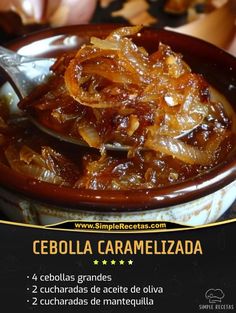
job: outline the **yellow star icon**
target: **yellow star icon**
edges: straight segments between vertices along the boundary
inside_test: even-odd
[[[120,260],[119,263],[120,265],[124,265],[125,261],[124,260]]]
[[[99,261],[97,260],[95,260],[93,261],[94,265],[98,265],[99,263]]]
[[[134,264],[133,263],[133,260],[129,260],[128,263],[130,265]]]
[[[103,260],[102,263],[103,265],[107,265],[107,260]]]
[[[111,265],[115,265],[116,263],[117,262],[113,259],[112,261],[111,259]]]

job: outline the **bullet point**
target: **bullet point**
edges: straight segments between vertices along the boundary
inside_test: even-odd
[[[29,288],[26,289],[29,290]]]

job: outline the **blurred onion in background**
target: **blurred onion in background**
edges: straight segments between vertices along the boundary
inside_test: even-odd
[[[125,0],[123,1],[117,0],[18,0],[1,0],[0,5],[0,44],[27,33],[47,27],[55,27],[64,25],[79,24],[85,24],[90,22],[115,23],[121,21],[123,22],[142,21],[138,24],[150,25],[156,27],[170,26],[167,21],[176,19],[176,14],[161,11],[165,11],[166,6],[173,4],[185,3],[188,8],[188,12],[192,10],[193,6],[198,4],[208,7],[210,2],[212,12],[208,13],[194,14],[194,18],[190,23],[188,17],[189,13],[185,10],[181,19],[185,20],[185,24],[179,27],[172,27],[171,30],[191,35],[202,39],[212,43],[228,51],[236,56],[236,30],[235,26],[236,12],[236,0]],[[160,20],[160,15],[165,21]]]
[[[39,23],[48,23],[53,26],[57,26],[75,24],[81,24],[88,23],[93,14],[95,10],[97,1],[95,0],[10,0],[1,0],[0,6],[0,10],[5,11],[13,11],[19,14],[24,24]]]
[[[50,26],[55,27],[64,25],[79,24],[85,24],[89,22],[93,15],[96,8],[97,0],[0,0],[0,42],[2,43],[33,31],[42,29]]]

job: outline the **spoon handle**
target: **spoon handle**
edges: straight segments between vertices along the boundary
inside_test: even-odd
[[[20,98],[27,96],[33,88],[41,83],[46,79],[50,72],[50,67],[54,62],[55,60],[51,58],[39,58],[24,56],[0,46],[0,66],[4,71],[14,88],[15,91]]]
[[[1,46],[0,47],[0,65],[3,67],[7,67],[16,66],[22,63],[22,56],[16,53]]]
[[[18,67],[21,63],[21,59],[22,57],[20,55],[1,46],[0,47],[0,66],[8,77],[7,77],[13,85],[14,88],[17,93],[17,95],[21,97],[26,95],[25,94],[24,88],[22,88],[22,81],[23,75],[20,71],[19,67]]]

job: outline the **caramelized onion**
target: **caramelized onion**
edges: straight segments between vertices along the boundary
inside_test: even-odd
[[[105,189],[151,188],[183,180],[198,174],[204,170],[212,167],[223,159],[223,155],[232,148],[233,143],[231,113],[225,109],[224,102],[218,97],[212,97],[212,89],[201,74],[193,73],[181,54],[173,51],[167,44],[159,43],[155,52],[150,54],[144,47],[140,47],[136,43],[140,26],[118,28],[105,38],[92,37],[89,43],[84,45],[75,53],[68,53],[58,59],[52,68],[54,74],[47,84],[20,103],[20,107],[33,113],[44,125],[69,136],[74,136],[84,140],[89,146],[100,150],[95,157],[92,153],[85,157],[80,171],[74,163],[64,157],[64,153],[59,153],[47,146],[41,148],[41,153],[37,153],[25,147],[16,152],[18,160],[14,163],[10,160],[8,164],[16,164],[42,167],[46,172],[37,174],[39,179],[44,179],[49,173],[60,181],[76,188]],[[105,144],[114,142],[131,147],[123,159],[104,151]],[[6,155],[9,160],[9,151],[6,149]],[[224,151],[225,143],[229,143]],[[73,183],[69,176],[73,176]]]
[[[23,151],[20,152],[20,156],[15,146],[10,145],[5,151],[5,155],[10,165],[15,171],[20,172],[26,175],[46,182],[56,184],[61,184],[63,181],[63,179],[57,175],[47,167],[45,161],[43,161],[42,157],[27,147],[22,147]]]
[[[39,180],[59,185],[68,185],[72,183],[74,178],[71,177],[72,172],[75,177],[80,175],[80,173],[77,168],[72,162],[68,160],[62,155],[54,150],[50,147],[46,146],[41,148],[41,155],[29,147],[24,145],[18,149],[13,145],[9,145],[5,150],[5,156],[10,166],[16,171]]]
[[[103,94],[102,90],[91,93],[82,86],[82,81],[83,75],[91,74],[91,81],[97,80],[96,75],[110,80],[111,84],[117,83],[126,84],[149,83],[149,78],[148,71],[149,63],[148,56],[145,50],[137,47],[131,40],[125,37],[136,33],[141,29],[140,25],[135,27],[127,27],[119,29],[111,34],[104,40],[93,37],[91,39],[92,46],[83,46],[77,54],[75,58],[71,60],[69,65],[65,72],[65,83],[70,95],[77,101],[83,105],[90,106],[94,108],[106,108],[120,106],[120,101],[119,97],[113,97],[113,99],[107,99],[107,96]],[[85,58],[87,54],[89,58]],[[89,64],[89,61],[94,63]]]
[[[83,124],[85,125],[79,125],[78,127],[78,131],[81,136],[85,142],[87,142],[88,145],[92,147],[99,148],[101,145],[101,141],[98,133],[94,127],[92,125],[88,124]]]
[[[208,142],[205,149],[201,150],[194,146],[189,145],[182,141],[169,136],[153,135],[149,137],[145,143],[145,147],[149,149],[157,151],[171,156],[180,160],[185,163],[192,164],[208,165],[214,161],[216,151],[218,148],[221,142],[225,139],[226,131],[220,129],[216,135]]]

